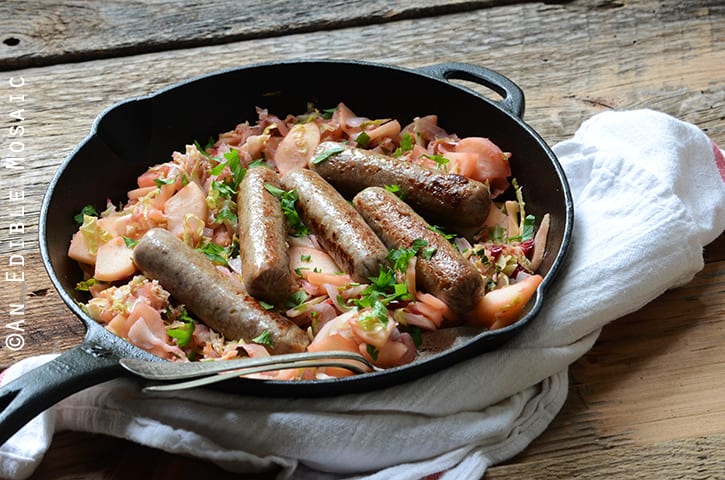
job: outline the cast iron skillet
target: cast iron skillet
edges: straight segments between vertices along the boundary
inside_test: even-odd
[[[421,377],[503,344],[534,318],[563,261],[569,242],[573,216],[572,203],[565,176],[554,154],[536,132],[523,122],[524,96],[518,85],[496,72],[470,64],[450,63],[438,64],[413,70],[355,61],[297,60],[259,64],[228,70],[184,82],[148,96],[127,100],[104,111],[96,120],[88,137],[69,155],[52,179],[43,202],[39,230],[42,259],[53,284],[68,307],[82,320],[87,330],[82,344],[0,389],[0,444],[40,412],[73,393],[102,382],[126,374],[117,361],[124,356],[160,360],[112,334],[85,314],[77,303],[85,298],[74,289],[82,274],[75,262],[67,257],[68,243],[76,227],[72,217],[89,203],[104,208],[107,199],[124,200],[126,192],[135,185],[136,177],[151,165],[169,160],[172,150],[184,151],[185,145],[231,129],[243,120],[256,121],[255,107],[262,107],[277,115],[305,112],[310,101],[321,108],[333,107],[341,100],[357,113],[372,118],[395,117],[404,124],[416,117],[436,112],[443,127],[462,136],[488,136],[505,151],[513,151],[512,170],[523,188],[528,210],[539,218],[547,211],[552,215],[546,255],[540,270],[545,278],[522,318],[511,326],[491,332],[457,330],[455,336],[443,334],[426,347],[421,359],[411,364],[377,373],[331,380],[290,382],[237,379],[222,384],[217,388],[250,395],[295,396],[329,396],[377,389]],[[465,80],[495,91],[501,98],[494,101],[453,80]]]

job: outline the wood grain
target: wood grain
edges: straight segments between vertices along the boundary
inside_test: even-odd
[[[398,0],[394,2],[383,0],[348,1],[306,0],[296,8],[290,8],[290,1],[274,0],[261,2],[213,0],[202,2],[187,2],[176,0],[137,1],[17,0],[0,2],[0,17],[11,20],[0,25],[0,71],[60,63],[226,43],[255,38],[265,38],[317,30],[333,30],[352,26],[369,25],[478,9],[515,2],[508,0],[429,0],[422,2],[411,0]]]
[[[665,444],[673,439],[682,440],[712,437],[709,441],[725,446],[722,427],[725,423],[725,386],[719,381],[725,374],[725,335],[722,324],[725,307],[725,262],[711,262],[687,284],[667,292],[637,312],[617,320],[604,328],[595,346],[570,368],[570,394],[562,411],[546,431],[514,462],[525,461],[565,460],[575,445],[577,452],[627,451],[634,447]]]
[[[606,478],[634,480],[655,479],[721,479],[725,473],[723,462],[722,451],[725,444],[725,436],[718,435],[685,441],[675,440],[645,447],[632,446],[581,453],[577,452],[571,459],[554,458],[493,467],[486,472],[485,480],[500,480],[514,478],[525,478],[529,480],[568,479],[590,480]]]

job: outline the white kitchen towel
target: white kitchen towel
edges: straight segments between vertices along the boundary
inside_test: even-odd
[[[725,163],[721,150],[697,127],[653,110],[600,113],[583,124],[572,139],[553,147],[568,176],[575,204],[575,222],[570,254],[538,317],[502,349],[473,358],[439,373],[380,391],[322,399],[265,399],[198,390],[175,393],[142,393],[135,379],[116,379],[73,395],[34,420],[0,449],[0,475],[12,479],[27,478],[41,461],[55,431],[68,429],[109,434],[175,453],[204,458],[232,471],[251,472],[280,467],[279,479],[422,479],[431,475],[442,480],[480,478],[488,466],[513,457],[544,431],[565,402],[568,390],[567,367],[590,349],[605,324],[640,308],[670,288],[687,283],[703,266],[702,248],[725,230]],[[19,363],[6,370],[5,379],[19,374],[50,357],[36,357]]]

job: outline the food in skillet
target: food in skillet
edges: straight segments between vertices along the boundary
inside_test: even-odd
[[[461,138],[440,128],[434,115],[416,118],[404,128],[396,119],[373,120],[356,115],[341,102],[335,109],[281,118],[259,108],[257,123],[245,122],[202,145],[189,145],[184,153],[174,152],[170,161],[152,166],[138,177],[138,187],[128,192],[128,201],[116,206],[109,201],[101,213],[89,206],[76,217],[80,227],[67,252],[86,271],[86,279],[77,286],[92,296],[83,306],[90,316],[135,345],[161,357],[178,361],[221,359],[302,351],[345,350],[360,352],[382,368],[402,365],[415,359],[417,343],[425,332],[466,323],[494,330],[515,321],[543,278],[535,273],[544,253],[549,215],[537,220],[526,213],[524,198],[509,168],[508,155],[487,139],[478,137]],[[265,373],[266,378],[316,378],[345,374],[340,368]]]

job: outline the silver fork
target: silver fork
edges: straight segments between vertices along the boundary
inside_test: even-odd
[[[173,362],[163,362],[126,358],[120,359],[120,364],[127,370],[147,380],[165,381],[186,380],[186,381],[147,386],[143,390],[152,391],[171,391],[199,387],[254,373],[296,368],[333,367],[345,368],[356,374],[383,370],[374,365],[360,354],[347,351],[323,351],[319,352],[307,352],[277,355],[267,357],[249,358],[234,360],[185,363]]]

